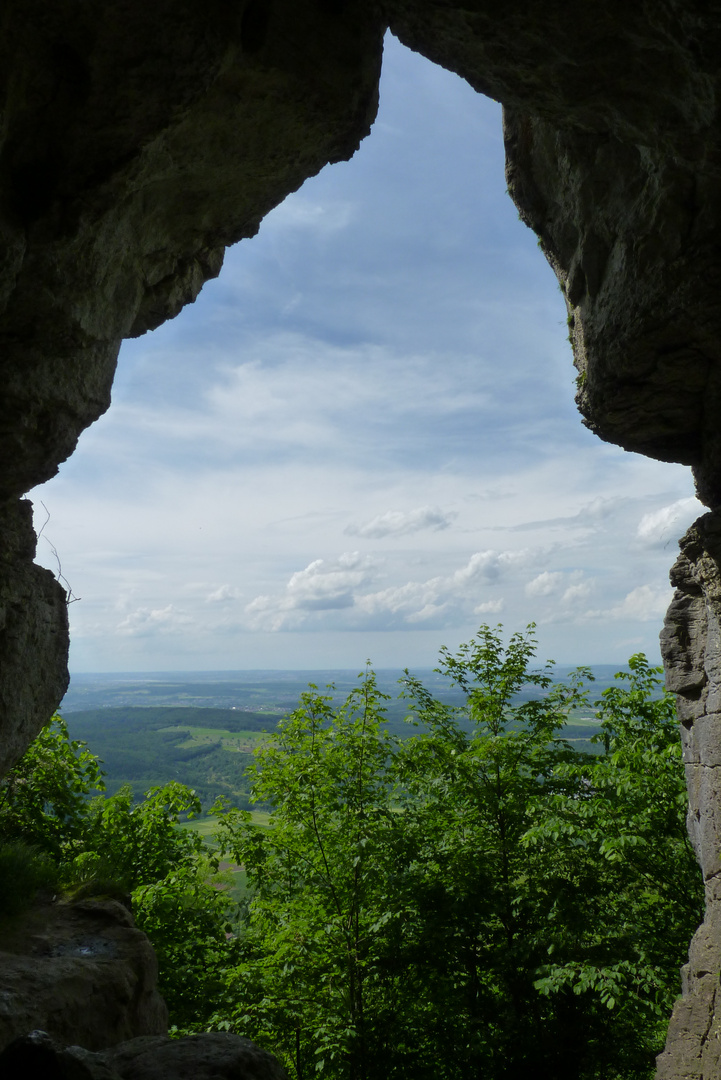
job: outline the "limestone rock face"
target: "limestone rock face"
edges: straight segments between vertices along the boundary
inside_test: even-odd
[[[684,995],[674,1010],[665,1051],[659,1060],[658,1080],[704,1080],[721,1075],[721,1005],[719,974],[721,967],[721,513],[709,513],[698,520],[681,540],[681,553],[672,571],[672,582],[678,590],[668,611],[661,639],[668,688],[677,694],[689,799],[688,828],[704,878],[706,894],[706,917],[690,945],[689,962],[682,974]]]
[[[131,913],[117,900],[88,900],[73,904],[42,904],[11,920],[4,920],[0,935],[0,1049],[37,1028],[63,1044],[79,1043],[89,1050],[98,1050],[141,1035],[159,1035],[167,1033],[167,1008],[157,992],[157,960],[146,936],[134,927]]]
[[[34,564],[36,540],[32,525],[32,507],[28,500],[0,503],[0,776],[15,763],[51,715],[67,688],[68,618],[65,592],[50,572]]]

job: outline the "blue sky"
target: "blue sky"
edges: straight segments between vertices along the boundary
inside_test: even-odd
[[[111,411],[82,436],[78,450],[52,481],[32,492],[38,528],[50,514],[38,547],[38,561],[64,574],[79,600],[71,605],[71,672],[356,667],[369,656],[378,667],[432,666],[440,646],[466,641],[482,621],[517,629],[536,621],[542,660],[620,663],[640,648],[655,658],[677,539],[700,511],[688,469],[633,456],[600,441],[583,428],[573,402],[574,378],[563,300],[552,273],[505,192],[500,108],[453,76],[387,39],[378,121],[351,162],[329,166],[267,216],[257,237],[228,251],[221,275],[174,321],[122,348]]]

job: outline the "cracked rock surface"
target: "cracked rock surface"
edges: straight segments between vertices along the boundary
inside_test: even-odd
[[[665,1050],[658,1062],[658,1080],[711,1080],[721,1074],[721,843],[721,513],[710,513],[699,519],[687,532],[680,544],[681,552],[670,575],[677,592],[667,614],[661,641],[668,689],[676,693],[689,798],[688,829],[704,878],[706,897],[705,920],[692,939],[688,963],[682,972],[683,995],[673,1011]]]

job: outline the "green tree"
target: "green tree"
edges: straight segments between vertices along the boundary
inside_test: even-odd
[[[180,1032],[204,1031],[217,1008],[217,1000],[224,990],[227,974],[239,961],[239,940],[237,934],[237,907],[228,890],[229,883],[218,869],[217,858],[207,852],[181,863],[159,880],[137,887],[132,894],[133,909],[138,927],[148,935],[158,958],[160,991],[167,1004],[173,1029]]]
[[[109,798],[91,795],[105,790],[100,762],[83,741],[70,740],[65,722],[58,714],[49,722],[14,769],[0,780],[0,914],[14,914],[30,903],[38,888],[62,889],[70,897],[88,893],[131,893],[136,923],[150,935],[159,958],[161,992],[166,996],[176,1025],[201,1025],[211,1010],[209,1003],[223,982],[220,974],[234,962],[234,936],[228,937],[236,908],[225,890],[227,883],[218,872],[218,856],[207,850],[196,832],[178,829],[181,818],[201,812],[200,802],[194,791],[176,781],[150,790],[136,802],[128,785]]]
[[[173,870],[181,866],[192,865],[204,847],[201,837],[194,831],[177,829],[181,817],[200,814],[202,807],[196,792],[175,780],[161,787],[150,788],[141,801],[135,802],[130,786],[126,785],[109,798],[100,797],[92,800],[87,807],[83,838],[83,858],[87,861],[92,854],[105,872],[114,876],[130,890],[162,880]]]
[[[550,874],[566,883],[571,899],[549,912],[547,961],[539,970],[536,988],[553,1001],[579,1000],[585,1004],[587,1052],[600,1076],[653,1075],[654,1059],[662,1048],[668,1017],[680,987],[677,971],[686,954],[690,935],[703,918],[703,884],[685,826],[686,796],[681,757],[681,747],[673,697],[661,692],[661,669],[652,667],[641,653],[629,660],[629,671],[616,673],[617,684],[605,691],[595,705],[602,730],[593,740],[603,746],[604,754],[577,758],[559,770],[576,794],[558,793],[540,807],[536,823],[523,840],[528,853],[543,860]]]
[[[439,669],[463,694],[457,708],[439,701],[407,673],[402,686],[417,732],[404,740],[391,739],[384,725],[385,700],[370,669],[341,708],[313,686],[255,757],[254,799],[274,807],[269,826],[262,829],[240,810],[221,815],[220,840],[225,854],[244,866],[250,888],[239,915],[218,874],[220,853],[208,851],[198,836],[179,828],[180,819],[201,809],[194,791],[176,783],[152,789],[137,804],[126,789],[109,798],[89,796],[103,784],[98,760],[56,720],[0,786],[0,908],[10,912],[20,885],[30,892],[46,879],[50,859],[65,887],[110,879],[131,890],[138,924],[147,931],[159,954],[161,990],[167,995],[174,1023],[183,1030],[233,1029],[279,1053],[298,1080],[321,1073],[335,1080],[462,1079],[645,1080],[651,1076],[689,938],[702,914],[702,884],[685,831],[685,794],[673,701],[660,691],[659,673],[639,654],[595,704],[600,727],[598,755],[576,754],[562,738],[566,716],[588,700],[581,670],[566,685],[554,685],[551,666],[533,671],[533,628],[503,643],[500,629],[484,628],[455,654],[442,649]]]
[[[464,693],[462,707],[440,703],[408,674],[403,684],[419,733],[406,741],[392,741],[383,728],[383,702],[371,673],[338,711],[314,688],[258,754],[253,795],[275,807],[268,829],[253,827],[248,815],[232,814],[223,824],[227,848],[246,868],[251,890],[238,947],[243,960],[229,976],[214,1022],[256,1038],[281,1055],[299,1079],[319,1071],[338,1080],[370,1080],[405,1076],[505,1080],[532,1075],[555,1080],[640,1080],[651,1075],[653,1054],[661,1050],[662,1017],[678,987],[678,969],[698,918],[701,888],[684,833],[683,781],[670,699],[658,694],[656,674],[640,656],[631,660],[630,688],[615,687],[598,702],[605,753],[597,758],[575,753],[561,738],[565,718],[586,699],[582,670],[565,686],[553,686],[551,667],[531,671],[535,645],[532,628],[504,644],[499,630],[484,628],[455,655],[443,649],[439,669]]]
[[[83,742],[70,739],[65,721],[56,713],[43,729],[14,768],[0,779],[0,841],[22,841],[49,855],[57,862],[62,860],[69,844],[81,840],[86,828],[88,797],[91,792],[104,790],[103,776],[99,761]]]
[[[244,1030],[285,1058],[299,1078],[319,1072],[359,1080],[378,1073],[372,1062],[388,1026],[403,973],[387,966],[389,924],[395,916],[391,892],[401,820],[391,804],[395,744],[382,726],[384,696],[378,691],[374,674],[369,670],[341,708],[333,710],[330,697],[311,691],[303,695],[300,706],[280,723],[277,735],[256,752],[253,795],[260,802],[272,801],[275,807],[270,828],[257,828],[247,813],[232,810],[221,822],[225,848],[246,870],[250,892],[242,941],[243,963],[231,978],[225,1022]]]
[[[559,769],[578,757],[559,734],[570,710],[584,701],[578,677],[565,686],[553,686],[550,664],[537,672],[529,668],[536,647],[532,633],[513,635],[505,648],[499,632],[482,626],[476,638],[454,655],[442,649],[439,670],[464,693],[464,704],[453,708],[434,699],[416,678],[405,677],[405,694],[413,703],[415,720],[427,729],[404,745],[399,764],[406,793],[403,817],[412,857],[406,868],[407,917],[404,946],[410,961],[418,966],[429,1002],[428,1023],[438,1027],[431,1040],[445,1048],[450,1062],[448,1076],[512,1077],[532,1068],[535,1076],[546,1076],[546,1057],[553,1058],[548,1075],[563,1076],[557,1032],[552,1031],[554,1017],[533,986],[538,966],[545,959],[547,906],[539,901],[540,891],[553,892],[545,861],[531,859],[523,841],[543,801],[569,788]],[[519,695],[531,686],[539,695],[519,702]]]

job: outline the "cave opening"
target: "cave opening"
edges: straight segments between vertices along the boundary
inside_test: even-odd
[[[405,48],[389,34],[386,39],[378,119],[350,162],[329,165],[269,214],[256,237],[229,249],[221,275],[172,321],[122,346],[110,412],[82,435],[78,450],[53,480],[32,492],[38,527],[50,513],[38,550],[41,563],[57,571],[56,551],[79,603],[71,605],[71,671],[353,667],[369,654],[382,667],[432,664],[441,644],[466,639],[481,621],[539,625],[541,652],[562,662],[621,662],[639,648],[658,658],[657,629],[670,597],[666,574],[674,542],[699,511],[688,469],[641,458],[600,442],[578,422],[564,301],[552,272],[505,191],[500,105],[474,92],[464,81]]]

